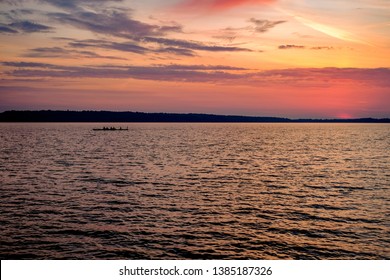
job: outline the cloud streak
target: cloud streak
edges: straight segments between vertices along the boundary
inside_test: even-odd
[[[40,24],[25,20],[26,21],[22,21],[14,22],[8,25],[12,28],[14,28],[22,32],[28,33],[39,32],[47,32],[52,30],[52,27]]]
[[[240,76],[225,71],[223,66],[214,67],[200,66],[193,66],[181,67],[177,65],[157,66],[133,66],[121,67],[104,65],[95,67],[85,66],[76,67],[72,66],[63,66],[51,64],[16,62],[3,62],[4,66],[18,67],[7,74],[17,77],[28,77],[73,78],[113,78],[117,79],[130,78],[143,80],[166,81],[197,82],[210,82],[219,80],[222,81],[231,80],[240,78]],[[231,70],[228,66],[226,69]]]
[[[334,50],[334,47],[328,46],[318,46],[314,47],[311,47],[312,50]]]
[[[115,50],[125,52],[129,52],[133,53],[142,54],[146,53],[150,51],[149,49],[138,45],[132,42],[125,42],[121,43],[117,42],[113,42],[106,40],[95,40],[89,39],[91,40],[78,40],[71,42],[69,42],[69,46],[76,48],[99,48],[104,49]]]
[[[275,26],[287,22],[285,21],[277,21],[261,20],[253,18],[252,18],[248,21],[255,24],[255,31],[259,33],[264,33]]]
[[[16,34],[21,33],[30,33],[45,32],[49,32],[53,30],[53,28],[52,27],[26,20],[22,20],[24,21],[15,21],[9,24],[0,24],[0,33]]]
[[[347,31],[328,25],[322,24],[300,16],[294,16],[294,18],[304,25],[327,35],[341,40],[351,42],[365,45],[372,46],[370,43],[365,41],[358,38],[353,34]]]
[[[58,47],[44,47],[40,48],[37,48],[31,49],[23,55],[25,56],[23,57],[40,58],[69,58],[73,59],[84,58],[99,58],[119,60],[127,60],[125,59],[120,57],[112,56],[103,56],[91,51],[80,51]]]
[[[19,33],[18,31],[6,25],[0,24],[0,33],[15,34]]]
[[[178,25],[164,25],[162,26],[145,23],[131,18],[124,12],[112,9],[114,10],[107,10],[104,12],[78,11],[71,13],[48,13],[48,16],[52,19],[60,23],[69,25],[78,28],[88,30],[94,33],[100,34],[111,35],[124,38],[128,38],[148,36],[161,36],[171,32],[181,32],[181,27]]]
[[[245,48],[228,46],[224,46],[201,43],[201,42],[181,40],[171,39],[159,37],[143,37],[139,38],[135,37],[133,41],[120,42],[116,42],[105,40],[95,40],[91,39],[87,40],[71,40],[67,45],[73,48],[95,48],[140,54],[152,53],[157,54],[161,54],[166,53],[181,56],[196,56],[195,51],[222,52],[243,52],[241,51],[251,52],[252,50]]]
[[[143,66],[118,66],[112,65],[88,66],[65,66],[52,64],[23,62],[3,62],[2,64],[13,69],[9,70],[6,74],[13,77],[45,78],[49,77],[54,78],[109,78],[124,79],[128,78],[144,80],[165,81],[196,82],[217,83],[215,84],[235,82],[255,86],[260,84],[271,85],[280,84],[316,86],[329,84],[332,85],[339,83],[358,84],[368,84],[371,86],[390,87],[390,82],[388,78],[390,75],[390,68],[302,68],[255,71],[249,69],[218,65],[214,66],[210,65],[179,65],[175,64]]]
[[[287,44],[289,45],[282,45],[278,46],[278,49],[286,50],[287,49],[304,49],[305,47],[306,46],[297,45],[293,45]]]
[[[80,9],[81,6],[99,7],[102,5],[108,4],[109,3],[113,3],[118,2],[116,3],[124,2],[121,0],[38,0],[41,2],[45,3],[64,9],[68,9],[72,10],[76,9]]]
[[[113,42],[105,40],[80,40],[78,41],[69,42],[69,46],[76,48],[99,48],[109,50],[114,50],[124,52],[134,53],[139,54],[154,53],[158,54],[165,53],[172,54],[180,56],[195,56],[195,54],[192,50],[185,48],[169,47],[149,48],[141,46],[136,43],[131,41],[127,42]]]
[[[244,51],[247,52],[251,52],[252,50],[245,48],[229,46],[223,46],[217,45],[207,44],[200,42],[184,40],[171,39],[167,38],[150,37],[141,38],[143,42],[148,42],[157,43],[163,45],[183,48],[193,50],[205,51],[218,52],[240,52]]]
[[[287,45],[280,45],[279,44],[278,49],[284,50],[293,49],[302,49],[319,50],[334,50],[334,48],[330,46],[320,46],[308,47],[301,45],[285,44]]]

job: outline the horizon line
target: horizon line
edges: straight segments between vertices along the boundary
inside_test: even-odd
[[[265,116],[236,115],[232,114],[201,113],[188,112],[186,113],[158,112],[125,111],[99,110],[68,110],[70,109],[60,110],[45,109],[43,110],[7,110],[0,112],[0,122],[6,122],[8,121],[3,119],[4,114],[15,113],[60,113],[64,114],[69,113],[116,113],[121,114],[125,113],[132,114],[157,115],[169,115],[178,117],[183,116],[198,116],[224,118],[236,118],[253,119],[251,120],[259,119],[258,121],[270,122],[273,120],[280,122],[284,121],[289,122],[302,122],[306,121],[311,122],[324,122],[328,121],[333,122],[342,122],[365,121],[373,121],[390,122],[390,117],[385,117],[381,118],[371,117],[343,118],[315,118],[309,117],[291,118],[287,117]],[[174,120],[173,122],[196,122],[193,120]],[[207,120],[205,121],[198,121],[201,122],[223,122],[220,120]],[[55,120],[46,120],[43,122],[64,122],[64,120],[57,121]],[[242,120],[232,120],[229,122],[246,122]],[[149,120],[141,120],[141,122],[153,122]],[[158,120],[156,122],[168,122],[170,121]],[[22,122],[21,120],[11,121],[9,122]],[[40,122],[31,120],[25,122]],[[109,122],[111,121],[96,121],[99,122]],[[78,120],[72,122],[83,122]],[[118,120],[113,120],[112,122],[118,122]],[[90,120],[88,122],[96,122]],[[135,122],[134,120],[127,122]]]

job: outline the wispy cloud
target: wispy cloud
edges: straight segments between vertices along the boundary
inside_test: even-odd
[[[319,50],[334,50],[334,47],[328,46],[317,46],[309,47],[301,45],[287,44],[283,45],[279,45],[278,48],[279,49],[283,50],[294,49],[302,49]]]
[[[249,69],[218,65],[179,65],[175,64],[143,66],[121,66],[111,65],[89,66],[67,66],[42,63],[20,62],[3,62],[2,64],[12,69],[5,73],[9,76],[21,78],[41,78],[45,77],[60,78],[114,78],[118,79],[129,78],[145,80],[164,81],[199,82],[214,83],[218,84],[232,82],[255,86],[261,84],[268,85],[304,85],[308,86],[331,85],[338,83],[343,83],[359,85],[360,84],[368,84],[371,86],[390,87],[390,82],[388,78],[390,75],[390,68],[304,68],[282,69],[259,71],[254,71]]]
[[[315,46],[317,47],[312,47],[309,49],[316,50],[334,50],[334,47],[328,46]]]
[[[294,15],[294,18],[304,25],[329,36],[345,41],[361,44],[372,46],[370,43],[358,38],[357,36],[347,31],[328,25],[317,22],[303,17]]]
[[[18,67],[27,67],[34,68],[38,67],[39,68],[43,68],[58,67],[58,64],[57,66],[53,64],[42,63],[32,62],[11,62],[5,61],[0,63],[5,66]]]
[[[16,34],[19,32],[15,29],[11,28],[10,27],[6,25],[0,24],[0,33]]]
[[[241,78],[241,76],[236,74],[230,73],[224,70],[233,70],[228,65],[226,69],[222,66],[183,66],[176,65],[138,66],[111,66],[107,65],[97,66],[66,66],[50,64],[18,62],[2,62],[4,66],[16,67],[16,69],[10,71],[6,74],[18,77],[22,77],[37,78],[41,77],[62,78],[117,78],[115,79],[129,78],[145,80],[166,81],[199,82],[209,82],[233,80]]]
[[[231,43],[235,40],[238,35],[238,31],[242,30],[241,29],[229,27],[219,30],[218,31],[218,35],[214,35],[213,38],[229,42],[230,43]]]
[[[26,20],[22,21],[14,22],[8,25],[12,28],[14,28],[22,32],[28,33],[39,32],[47,32],[53,29],[54,28],[41,24],[36,23],[29,21]]]
[[[309,38],[313,38],[313,36],[302,34],[298,32],[294,32],[291,34],[300,38],[306,38],[304,39]]]
[[[266,78],[272,81],[274,78],[285,83],[296,84],[305,83],[309,85],[327,84],[344,83],[352,83],[357,85],[362,84],[369,84],[372,86],[390,87],[390,82],[387,78],[390,74],[390,68],[341,68],[329,67],[327,68],[302,68],[280,69],[270,70],[254,73],[253,78],[261,79]]]
[[[150,50],[147,48],[140,46],[133,42],[121,42],[123,43],[109,41],[107,40],[101,40],[103,39],[97,40],[90,39],[88,40],[77,40],[70,42],[69,41],[69,46],[77,48],[97,48],[115,50],[124,52],[128,52],[142,54],[149,52]]]
[[[214,70],[220,71],[225,70],[229,70],[240,71],[249,70],[251,69],[240,67],[229,66],[223,65],[185,65],[173,64],[170,64],[166,65],[156,65],[159,67],[164,67],[165,69],[178,70],[203,70],[207,71]]]
[[[189,49],[173,47],[161,47],[154,51],[158,54],[164,53],[171,54],[178,56],[187,56],[189,57],[196,56],[195,52]]]
[[[267,31],[277,25],[287,22],[282,20],[278,21],[262,20],[258,19],[252,18],[248,21],[255,24],[255,28],[253,29],[257,32],[262,33],[268,32]]]
[[[89,39],[91,40],[75,40],[68,43],[68,45],[74,48],[98,48],[102,49],[119,51],[124,52],[140,54],[152,53],[156,53],[160,54],[163,53],[167,53],[176,55],[181,56],[195,56],[195,54],[192,50],[184,48],[168,47],[158,47],[152,48],[141,46],[140,43],[132,41],[124,42],[114,42],[106,40],[95,40]]]
[[[68,49],[59,47],[44,47],[40,48],[36,48],[28,50],[24,55],[24,57],[41,58],[69,58],[73,59],[84,58],[100,58],[120,60],[126,60],[125,58],[114,56],[103,56],[91,51],[80,51],[72,49]]]
[[[78,28],[88,30],[95,33],[115,36],[125,38],[132,38],[135,36],[139,37],[146,36],[161,36],[171,32],[180,32],[182,28],[178,25],[162,25],[164,26],[150,24],[135,20],[129,17],[127,13],[113,9],[102,12],[80,11],[76,11],[72,13],[48,13],[48,16],[52,19],[60,23],[69,25]]]
[[[304,49],[305,47],[306,46],[298,45],[280,45],[279,44],[278,49],[284,49],[282,50],[289,49]]]
[[[201,42],[186,40],[181,40],[165,38],[157,37],[146,37],[142,38],[143,43],[144,42],[148,42],[157,43],[162,45],[178,47],[193,50],[205,51],[218,52],[240,52],[244,51],[247,52],[251,52],[252,50],[251,49],[231,46],[223,46],[212,44],[208,44]]]
[[[48,32],[54,29],[52,27],[41,24],[26,20],[22,20],[24,21],[17,21],[7,24],[0,24],[0,33],[8,33],[10,34],[25,33]]]
[[[38,0],[41,2],[53,5],[54,6],[59,7],[65,9],[78,9],[82,6],[86,5],[87,6],[98,7],[105,4],[119,2],[124,2],[121,0]]]

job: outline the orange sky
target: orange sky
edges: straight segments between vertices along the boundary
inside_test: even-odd
[[[170,0],[166,1],[88,0],[21,0],[0,2],[1,11],[0,16],[0,111],[15,109],[125,110],[152,112],[190,112],[301,118],[390,117],[390,17],[390,6],[387,0],[322,0],[318,1],[298,0]]]

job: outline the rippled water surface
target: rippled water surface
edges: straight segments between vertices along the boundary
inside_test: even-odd
[[[0,257],[4,259],[269,259],[390,259],[390,125],[358,124],[115,124],[129,127],[129,131],[92,131],[92,127],[101,127],[108,124],[4,124],[0,125],[0,183],[1,187],[0,230]]]

